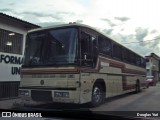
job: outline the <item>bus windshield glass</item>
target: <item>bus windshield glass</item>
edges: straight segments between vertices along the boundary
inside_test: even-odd
[[[76,28],[63,28],[59,29],[51,29],[51,30],[35,32],[28,34],[26,43],[25,58],[23,65],[26,66],[42,66],[47,65],[70,64],[74,64],[76,60],[76,46],[78,38],[78,33]]]

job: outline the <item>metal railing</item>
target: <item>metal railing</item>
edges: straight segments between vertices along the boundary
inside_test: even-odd
[[[0,100],[4,98],[9,98],[18,97],[18,89],[20,82],[18,81],[13,81],[11,82],[0,82]]]

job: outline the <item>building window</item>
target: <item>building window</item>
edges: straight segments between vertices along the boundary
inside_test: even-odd
[[[13,32],[1,29],[0,30],[0,52],[12,53],[17,54],[22,54],[23,40],[23,35],[18,33]]]

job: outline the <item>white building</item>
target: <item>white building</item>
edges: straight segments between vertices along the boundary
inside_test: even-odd
[[[25,36],[28,30],[34,29],[35,28],[39,28],[40,26],[32,24],[22,20],[12,17],[2,13],[0,13],[0,99],[4,98],[8,98],[15,97],[18,95],[18,89],[20,78],[20,69],[22,62],[22,58],[24,50]]]
[[[146,77],[150,79],[153,79],[151,83],[151,85],[156,85],[156,84],[159,80],[160,75],[159,77],[160,67],[159,69],[160,64],[159,66],[160,57],[153,53],[152,53],[148,56],[146,56]]]

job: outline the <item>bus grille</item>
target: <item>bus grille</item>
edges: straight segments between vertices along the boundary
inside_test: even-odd
[[[34,101],[52,101],[52,96],[51,91],[43,91],[31,90],[31,96]]]

